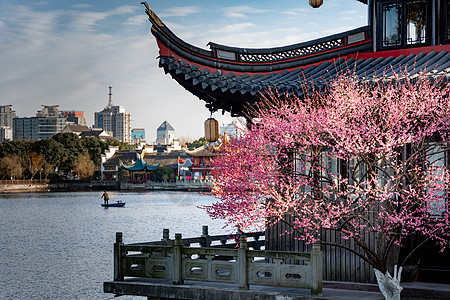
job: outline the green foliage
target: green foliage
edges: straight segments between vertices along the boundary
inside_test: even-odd
[[[175,173],[173,169],[163,166],[159,166],[157,170],[153,173],[152,177],[152,181],[158,181],[156,182],[167,181],[173,181],[175,177]]]
[[[97,138],[91,137],[81,138],[82,145],[89,155],[91,160],[93,161],[95,166],[100,166],[101,164],[101,154],[103,154],[106,152],[104,151],[108,149],[108,143],[101,140]]]
[[[31,142],[29,141],[7,140],[5,140],[0,146],[0,158],[6,157],[7,156],[14,155],[20,158],[21,164],[22,165],[23,165],[25,161],[27,156],[28,150],[30,148]]]
[[[65,152],[63,145],[51,138],[49,139],[45,139],[34,142],[32,147],[34,152],[42,154],[45,160],[55,168],[59,168]]]
[[[128,182],[130,174],[130,172],[129,171],[122,168],[119,168],[118,176],[119,182]]]
[[[60,168],[68,172],[75,167],[75,163],[80,154],[84,153],[84,149],[82,145],[81,140],[76,134],[72,133],[60,133],[55,135],[51,138],[62,145],[63,150],[62,155],[60,162]]]
[[[134,149],[134,145],[128,144],[120,141],[114,138],[107,138],[106,141],[107,145],[114,146],[119,146],[119,149],[122,150],[127,150]]]
[[[100,166],[101,162],[101,155],[111,146],[119,146],[119,149],[131,149],[135,146],[121,142],[116,139],[107,139],[105,142],[97,138],[90,137],[82,138],[73,133],[59,133],[51,138],[33,141],[13,140],[6,140],[0,144],[0,159],[8,156],[15,155],[15,161],[23,170],[23,176],[29,179],[41,169],[45,177],[53,177],[52,174],[57,169],[59,174],[68,174],[77,167],[77,161],[81,155],[87,154],[95,166]],[[42,156],[43,160],[39,164],[39,168],[35,168],[36,163],[30,164],[31,158],[30,154]]]
[[[189,148],[197,148],[202,146],[209,143],[208,142],[204,137],[202,137],[192,142],[186,142],[186,146]]]

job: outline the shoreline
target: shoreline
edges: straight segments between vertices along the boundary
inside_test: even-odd
[[[40,192],[44,193],[51,192],[78,191],[116,190],[119,191],[167,191],[202,192],[210,192],[212,189],[208,186],[200,183],[191,184],[183,183],[152,182],[148,184],[135,184],[115,182],[61,182],[55,183],[37,181],[39,182],[30,181],[25,183],[23,180],[18,183],[14,183],[14,180],[4,184],[0,184],[0,193],[8,194],[15,193],[29,193]]]

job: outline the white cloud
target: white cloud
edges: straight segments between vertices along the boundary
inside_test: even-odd
[[[204,107],[205,103],[187,92],[158,67],[158,49],[152,36],[148,34],[149,25],[143,25],[146,30],[124,35],[112,31],[107,34],[103,33],[97,25],[108,17],[135,13],[135,7],[122,7],[101,12],[82,12],[74,10],[63,11],[59,10],[43,12],[35,11],[27,7],[14,7],[14,13],[8,13],[8,18],[1,23],[0,50],[2,57],[0,61],[0,69],[9,71],[0,73],[0,89],[4,100],[12,104],[18,116],[34,116],[42,104],[57,104],[61,110],[82,110],[89,125],[93,125],[93,113],[104,108],[108,100],[108,85],[113,84],[113,102],[118,105],[123,105],[134,121],[132,127],[146,127],[149,143],[155,139],[156,128],[166,119],[174,126],[178,137],[185,136],[197,138],[201,135],[204,120],[209,117],[209,111]],[[146,16],[129,16],[124,24],[137,25],[146,22]],[[216,118],[222,123],[232,119],[226,116]]]
[[[235,6],[233,7],[229,7],[225,8],[224,13],[225,16],[229,18],[235,18],[244,19],[248,18],[248,14],[255,14],[266,13],[270,11],[266,9],[260,9],[248,6]]]
[[[47,1],[39,1],[35,2],[32,2],[33,5],[38,6],[45,6],[49,4],[49,2]]]
[[[87,8],[91,8],[92,6],[91,4],[87,4],[79,3],[77,4],[73,4],[72,7],[75,8],[80,8],[82,9]]]
[[[176,17],[183,17],[192,14],[200,13],[201,9],[199,7],[193,6],[185,6],[183,7],[174,7],[168,8],[163,10],[159,15],[161,18]]]
[[[141,26],[147,23],[148,22],[148,18],[146,16],[142,15],[136,15],[138,16],[129,17],[127,21],[123,23],[124,25],[135,26]]]
[[[284,10],[280,13],[287,15],[298,16],[302,16],[306,15],[309,11],[309,9],[305,8],[295,8],[293,9],[288,10]]]
[[[72,19],[71,25],[79,30],[93,30],[93,26],[97,25],[101,21],[105,20],[108,18],[113,16],[131,14],[135,12],[137,8],[133,6],[120,6],[108,11],[97,12],[89,11],[84,12],[80,11],[75,11],[71,13]]]
[[[214,34],[221,33],[227,33],[242,32],[248,29],[249,28],[254,28],[257,26],[253,23],[248,22],[246,23],[240,23],[229,25],[227,25],[223,27],[210,30],[210,32]]]

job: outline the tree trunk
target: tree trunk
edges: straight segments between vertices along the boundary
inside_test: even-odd
[[[400,285],[400,281],[401,277],[402,267],[399,268],[397,273],[397,265],[394,266],[394,273],[392,278],[388,271],[384,274],[375,268],[375,273],[380,290],[386,300],[400,300],[400,294],[403,288]]]

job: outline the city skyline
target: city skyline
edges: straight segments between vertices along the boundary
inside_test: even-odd
[[[101,111],[108,103],[108,86],[113,85],[113,104],[124,106],[133,119],[132,128],[146,128],[147,140],[156,140],[156,129],[166,119],[177,129],[177,137],[197,138],[203,135],[203,123],[210,115],[203,102],[182,88],[158,67],[158,52],[155,40],[150,33],[150,24],[140,2],[111,0],[92,3],[66,0],[31,1],[24,5],[11,0],[5,0],[0,5],[0,45],[2,54],[0,78],[0,88],[3,92],[0,105],[12,104],[18,117],[34,115],[41,105],[59,105],[62,110],[83,110],[88,126],[93,126],[94,112]],[[366,6],[357,1],[325,0],[323,6],[317,9],[311,8],[306,0],[272,2],[258,1],[215,3],[203,1],[170,1],[148,3],[174,33],[187,42],[206,49],[209,41],[236,47],[276,47],[306,41],[362,26],[367,25]],[[229,123],[233,120],[227,113],[216,112],[212,115],[222,124]]]

